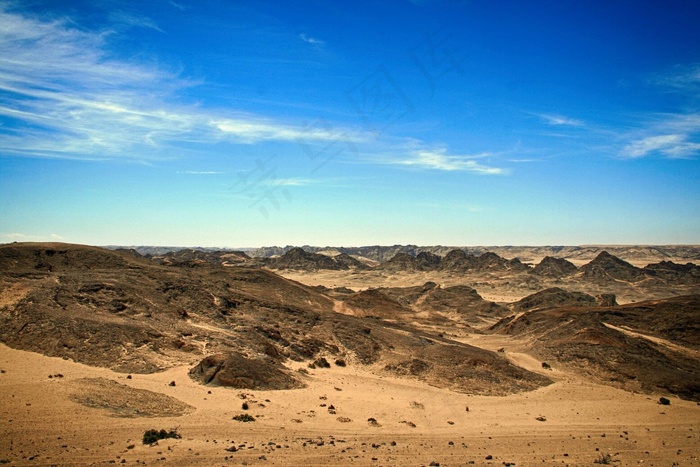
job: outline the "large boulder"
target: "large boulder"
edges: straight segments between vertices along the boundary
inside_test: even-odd
[[[302,383],[298,381],[277,361],[266,358],[249,358],[237,352],[226,354],[211,355],[205,358],[188,372],[191,378],[203,384],[255,390],[279,390],[303,387]]]

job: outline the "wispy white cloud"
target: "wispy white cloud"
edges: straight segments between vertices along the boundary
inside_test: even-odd
[[[445,148],[437,148],[433,149],[418,149],[411,151],[402,158],[397,158],[389,159],[388,162],[392,164],[408,166],[432,170],[447,171],[465,171],[485,175],[503,175],[509,172],[505,169],[486,165],[478,162],[474,159],[479,159],[494,156],[490,153],[485,153],[473,155],[450,155]]]
[[[223,174],[226,172],[218,171],[179,171],[178,174],[197,175],[218,175]]]
[[[625,142],[619,152],[620,157],[634,159],[656,155],[672,159],[686,159],[700,156],[700,112],[684,109],[674,113],[654,113],[641,116],[639,123],[639,128],[622,136]],[[679,93],[690,103],[700,98],[700,63],[694,63],[683,65],[678,65],[665,72],[652,75],[649,82],[661,90]]]
[[[663,135],[648,136],[634,141],[626,145],[622,150],[623,157],[630,158],[640,158],[654,153],[658,153],[669,158],[688,158],[700,153],[700,143],[688,141],[688,135],[678,134],[667,134]]]
[[[700,63],[691,63],[693,64],[679,65],[666,72],[653,74],[649,79],[649,83],[666,88],[668,90],[686,93],[693,93],[697,98],[700,91]]]
[[[574,126],[578,127],[586,125],[582,120],[571,118],[556,114],[534,114],[541,118],[546,124],[556,126],[562,126],[560,125],[569,126]]]
[[[134,15],[124,12],[114,12],[110,14],[110,19],[115,23],[122,24],[129,27],[134,27],[152,29],[162,33],[166,33],[157,24],[155,21],[150,18],[138,15]]]
[[[271,178],[271,179],[262,180],[261,184],[268,186],[284,186],[288,187],[292,186],[295,187],[312,185],[317,183],[315,180],[303,178]]]
[[[50,241],[63,241],[66,239],[62,236],[54,233],[47,235],[41,235],[29,234],[14,232],[8,233],[0,233],[0,240],[11,242],[27,242]]]
[[[299,38],[303,41],[312,45],[321,47],[325,45],[325,41],[312,37],[302,33],[303,34],[299,34]]]
[[[624,142],[619,152],[620,157],[632,159],[656,155],[672,159],[686,159],[700,157],[700,112],[694,109],[690,110],[682,109],[677,112],[651,113],[639,117],[636,129],[624,134],[622,138]],[[652,83],[663,89],[681,93],[689,103],[700,97],[700,65],[694,64],[690,66],[677,66],[672,71],[658,76]]]
[[[339,127],[309,128],[255,115],[244,115],[234,110],[209,109],[205,107],[179,103],[182,91],[202,83],[187,79],[155,62],[124,61],[111,55],[108,41],[118,39],[119,35],[113,30],[90,31],[78,28],[68,19],[47,19],[27,16],[11,11],[0,3],[0,116],[7,121],[0,133],[0,145],[6,153],[31,156],[89,160],[112,159],[157,160],[171,157],[168,148],[183,143],[207,144],[220,142],[223,136],[236,143],[253,143],[263,141],[306,141],[357,140],[361,137]],[[148,19],[122,15],[120,21],[143,27],[158,27]]]
[[[0,137],[0,145],[9,153],[39,156],[96,159],[115,157],[147,157],[158,142],[192,130],[192,115],[181,115],[159,108],[158,97],[170,94],[192,84],[173,73],[152,64],[116,60],[107,53],[106,41],[111,31],[89,32],[74,27],[70,21],[58,19],[49,21],[12,13],[0,5],[0,48],[3,54],[0,65],[0,115],[12,120]],[[133,151],[138,147],[147,151]]]
[[[175,2],[171,0],[171,1],[168,3],[179,10],[183,11],[187,8],[183,5]]]
[[[256,120],[252,118],[236,119],[213,120],[211,124],[223,133],[230,135],[242,142],[249,143],[271,140],[297,142],[301,140],[320,141],[344,141],[359,142],[367,139],[358,133],[336,128],[325,128],[313,126],[308,127],[289,125],[270,121]]]
[[[542,159],[528,158],[515,158],[511,159],[507,159],[507,162],[518,163],[525,163],[542,162]]]
[[[20,233],[14,232],[10,233],[8,233],[2,234],[2,237],[15,241],[20,241],[28,238],[32,238],[32,236]]]
[[[351,145],[346,156],[359,159],[358,152],[392,154],[391,165],[446,171],[465,171],[482,174],[505,174],[506,170],[475,161],[493,154],[451,155],[444,149],[429,149],[427,143],[405,146],[406,139],[384,134],[379,138],[367,132],[326,122],[308,125],[240,112],[185,104],[180,97],[185,90],[202,83],[184,78],[176,70],[170,70],[155,62],[127,61],[112,56],[110,41],[120,39],[115,29],[94,32],[76,27],[70,20],[32,17],[13,12],[0,5],[0,50],[4,51],[0,63],[0,115],[7,123],[0,134],[0,145],[5,153],[28,156],[93,160],[118,159],[145,162],[173,157],[175,147],[205,147],[226,141],[236,144],[252,144],[270,141],[292,143],[308,150],[310,146]],[[147,19],[127,16],[120,17],[120,22],[142,27],[158,27]],[[302,34],[301,40],[320,46],[324,41]],[[287,186],[299,186],[309,180],[286,179]],[[188,175],[216,175],[209,171],[188,171]],[[376,163],[376,159],[367,158],[363,163]]]

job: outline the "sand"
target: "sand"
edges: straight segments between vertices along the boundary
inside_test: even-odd
[[[233,465],[431,465],[588,465],[608,454],[615,465],[700,465],[700,405],[670,396],[671,406],[659,405],[659,395],[636,394],[587,382],[562,368],[542,369],[540,361],[523,351],[524,346],[503,336],[463,335],[464,342],[494,350],[505,346],[507,357],[526,368],[549,375],[556,382],[540,390],[503,397],[470,396],[432,387],[415,380],[376,376],[360,365],[308,370],[307,388],[287,391],[254,391],[202,386],[188,378],[188,365],[149,375],[126,375],[0,345],[0,454],[0,461],[15,465]],[[152,428],[176,429],[183,438],[162,440],[152,446],[141,444],[143,432]],[[90,407],[85,405],[85,394],[101,393],[115,387],[113,399],[95,396]],[[244,412],[256,417],[256,422],[243,423],[231,418]],[[307,367],[303,364],[295,363],[293,369]],[[242,410],[244,400],[250,408]]]

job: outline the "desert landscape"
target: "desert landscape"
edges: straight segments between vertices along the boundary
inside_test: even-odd
[[[341,1],[177,0],[0,0],[0,466],[518,466],[700,466],[700,1],[494,1],[434,0]]]
[[[58,243],[15,243],[0,245],[0,462],[11,465],[444,465],[698,465],[700,420],[700,247],[370,247],[363,249],[296,247],[244,251],[140,247],[108,248]]]

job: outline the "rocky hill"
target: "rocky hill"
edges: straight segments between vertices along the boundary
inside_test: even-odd
[[[612,280],[628,282],[636,282],[647,278],[643,270],[617,257],[612,255],[606,251],[602,251],[595,259],[580,268],[580,272],[583,277],[590,280],[605,281]]]
[[[700,284],[700,266],[692,263],[681,264],[677,264],[671,261],[662,261],[662,262],[650,264],[643,268],[644,273],[658,280],[672,284]]]
[[[268,268],[281,270],[288,269],[302,271],[335,270],[362,269],[366,269],[367,265],[348,255],[343,253],[333,256],[322,254],[309,252],[301,248],[292,248],[278,258],[271,258],[264,263]]]
[[[440,270],[459,272],[457,271],[464,271],[474,269],[476,265],[476,257],[473,255],[468,255],[464,250],[458,249],[450,251],[441,259]]]
[[[509,260],[503,258],[492,252],[487,252],[478,256],[471,255],[462,250],[457,249],[448,251],[444,257],[428,252],[422,252],[414,257],[407,253],[401,252],[379,266],[379,269],[391,271],[439,271],[439,270],[460,272],[471,271],[498,271],[502,270],[521,271],[529,270],[529,266],[525,265],[517,258]]]
[[[406,253],[400,252],[395,255],[387,261],[381,264],[378,268],[385,270],[392,271],[412,271],[416,270],[416,262],[414,257]]]
[[[562,307],[550,309],[537,309],[505,318],[492,327],[493,332],[528,338],[533,351],[552,364],[566,365],[587,376],[604,383],[617,385],[627,389],[671,393],[687,399],[700,401],[700,294],[612,307]]]
[[[558,278],[570,275],[576,272],[578,268],[572,263],[565,259],[546,256],[531,270],[531,274],[547,277]]]
[[[148,255],[147,257],[160,264],[167,265],[190,266],[195,266],[202,263],[217,264],[225,265],[242,264],[250,261],[252,258],[242,251],[228,250],[207,251],[199,249],[180,249],[182,250],[173,251],[160,255]],[[136,250],[130,250],[137,253]]]
[[[370,289],[351,294],[336,294],[336,298],[343,301],[346,311],[358,315],[394,320],[400,320],[438,326],[447,325],[478,332],[485,322],[505,316],[508,312],[507,308],[483,299],[473,288],[466,286],[458,286],[442,287],[431,281],[419,286]]]
[[[510,305],[511,309],[515,311],[524,311],[539,310],[563,307],[563,306],[576,307],[592,307],[597,305],[596,297],[580,292],[572,292],[559,288],[549,288],[526,297]]]

